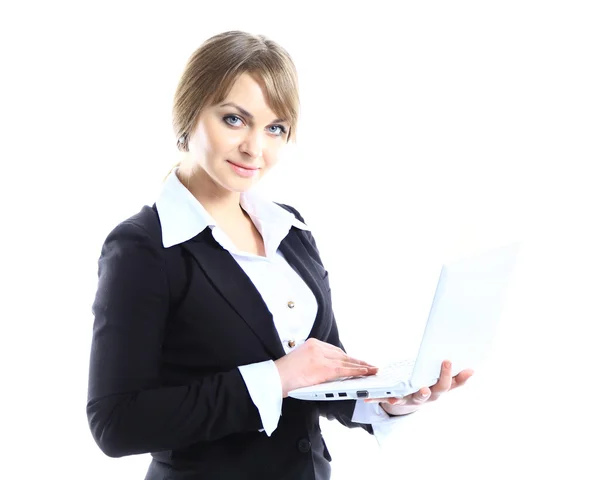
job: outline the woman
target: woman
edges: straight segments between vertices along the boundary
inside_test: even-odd
[[[210,38],[191,56],[176,91],[172,119],[182,160],[166,178],[163,190],[153,207],[144,206],[138,214],[120,223],[106,238],[99,261],[99,283],[93,307],[95,318],[91,356],[87,413],[92,434],[104,454],[114,457],[151,452],[153,458],[145,479],[326,479],[330,477],[329,455],[319,429],[319,416],[336,419],[349,428],[360,427],[373,434],[373,420],[409,413],[467,379],[471,372],[463,372],[453,379],[445,367],[437,384],[403,399],[380,399],[376,405],[357,401],[307,402],[286,397],[290,390],[342,377],[376,374],[377,368],[344,352],[332,311],[328,277],[309,229],[296,209],[262,199],[250,189],[276,164],[278,152],[296,134],[299,102],[295,67],[286,51],[265,37],[230,31]]]

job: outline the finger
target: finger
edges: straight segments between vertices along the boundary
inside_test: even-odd
[[[418,391],[404,397],[399,397],[395,398],[395,402],[391,401],[387,402],[393,405],[411,405],[420,406],[429,400],[431,395],[431,391],[428,387],[424,387]]]
[[[329,358],[342,361],[351,363],[362,366],[373,368],[379,368],[367,362],[348,355],[342,350],[338,349],[337,351],[333,350],[329,350],[326,355],[328,359]]]
[[[330,370],[333,376],[329,378],[351,377],[367,375],[369,371],[368,367],[358,366],[346,366],[338,364],[334,364],[330,366]]]
[[[397,406],[406,405],[410,403],[411,403],[410,395],[402,397],[390,397],[386,399],[387,403],[388,403],[392,405],[399,405]]]
[[[416,405],[421,405],[428,401],[430,397],[432,392],[429,388],[425,387],[414,393],[410,396],[411,398],[411,403],[415,404]]]
[[[371,368],[379,368],[367,362],[356,358],[352,357],[346,355],[345,359],[344,360],[348,362],[353,363]]]
[[[372,374],[376,373],[377,369],[377,367],[371,367],[367,364],[363,363],[357,363],[354,361],[339,360],[332,362],[332,364],[349,368],[356,368],[363,369],[365,368]]]
[[[451,389],[464,385],[469,378],[475,373],[472,369],[467,369],[462,371],[458,374],[452,379],[452,384]]]
[[[442,363],[442,367],[439,379],[437,383],[431,387],[431,394],[430,398],[432,401],[436,400],[444,393],[450,390],[453,381],[452,374],[452,366],[450,361],[447,360]]]

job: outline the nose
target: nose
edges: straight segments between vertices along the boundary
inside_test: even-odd
[[[250,159],[254,159],[258,158],[262,156],[263,150],[263,141],[262,132],[255,132],[249,131],[248,136],[247,134],[240,146],[240,151],[246,154]]]

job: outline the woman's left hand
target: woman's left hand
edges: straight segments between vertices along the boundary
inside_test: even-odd
[[[443,362],[440,376],[438,382],[434,385],[430,387],[425,387],[414,393],[403,397],[392,397],[368,399],[364,402],[369,403],[379,402],[384,410],[390,415],[404,415],[415,412],[424,404],[439,399],[441,395],[455,388],[463,385],[474,373],[472,369],[463,370],[452,378],[452,371],[451,362],[447,360]]]

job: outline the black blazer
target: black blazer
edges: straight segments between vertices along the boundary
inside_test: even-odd
[[[93,308],[94,322],[90,361],[87,412],[88,422],[95,441],[106,455],[116,457],[150,452],[153,458],[145,479],[278,479],[330,479],[330,456],[320,431],[319,416],[336,419],[349,428],[361,427],[373,435],[372,426],[352,423],[355,400],[314,402],[285,398],[278,426],[270,438],[262,431],[262,422],[237,366],[281,358],[285,354],[269,311],[253,284],[231,255],[216,242],[208,228],[189,241],[167,249],[162,246],[161,228],[157,211],[154,205],[143,207],[139,213],[120,223],[107,237],[102,247],[98,270],[99,280]],[[313,291],[318,303],[318,313],[310,336],[342,348],[332,308],[329,282],[311,232],[292,227],[279,249]],[[301,221],[302,217],[291,207],[281,204]]]

